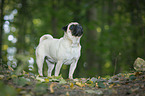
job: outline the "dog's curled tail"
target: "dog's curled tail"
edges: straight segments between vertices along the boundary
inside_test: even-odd
[[[46,39],[53,39],[53,37],[51,35],[47,34],[48,35],[44,35],[41,37],[39,42],[41,42]]]

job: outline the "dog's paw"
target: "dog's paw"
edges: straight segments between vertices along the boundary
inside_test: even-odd
[[[43,75],[41,74],[37,75],[40,77],[43,77]]]
[[[69,79],[73,79],[73,77],[71,76],[69,76]]]

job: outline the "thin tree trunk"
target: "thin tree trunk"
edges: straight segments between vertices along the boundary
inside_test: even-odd
[[[141,18],[142,20],[141,13],[139,7],[139,2],[140,1],[136,0],[133,2],[130,0],[129,3],[130,7],[128,8],[130,8],[129,12],[130,10],[131,21],[131,25],[135,27],[133,28],[132,33],[133,31],[132,38],[132,43],[133,41],[132,46],[132,60],[133,62],[130,62],[133,63],[135,59],[140,55],[138,51],[138,50],[142,52],[144,52],[142,51],[141,51],[143,47],[143,50],[144,50],[143,46],[142,46],[141,45],[139,49],[139,44],[138,45],[139,41],[141,43],[139,40],[142,36],[142,30],[141,32],[142,28],[142,24],[143,26],[142,22]],[[133,64],[132,64],[129,66],[132,68],[133,68]],[[143,41],[142,44],[143,45],[145,44]],[[142,39],[144,42],[143,38]]]
[[[87,69],[90,70],[96,66],[97,64],[97,56],[96,56],[94,48],[96,47],[97,39],[96,32],[97,34],[95,27],[96,25],[95,24],[96,20],[97,22],[97,14],[96,9],[97,8],[93,7],[89,9],[86,14],[88,21],[89,26],[88,24],[89,27],[90,25],[95,28],[88,28],[87,30],[87,34],[86,32],[87,36],[87,43],[88,47],[86,52],[87,60]],[[94,22],[94,23],[90,23],[93,22]]]
[[[51,25],[52,31],[52,33],[54,37],[57,37],[58,36],[57,29],[57,17],[56,19],[57,8],[56,3],[58,3],[58,1],[57,0],[53,0],[52,3],[52,9],[53,9],[51,22],[52,27]]]
[[[25,40],[26,28],[27,28],[26,25],[27,21],[26,16],[27,14],[28,16],[26,8],[27,7],[27,3],[25,2],[28,0],[23,0],[21,1],[22,5],[21,9],[19,11],[19,18],[18,16],[19,20],[18,23],[21,24],[17,26],[19,27],[18,38],[17,36],[18,39],[16,47],[17,47],[17,53],[20,54],[24,54],[24,53],[26,49],[25,45],[26,46]]]
[[[2,44],[3,34],[3,25],[4,21],[3,16],[4,18],[4,11],[3,13],[4,9],[4,0],[1,0],[1,4],[0,11],[1,12],[0,15],[1,16],[0,21],[0,64],[2,64],[2,46],[3,42]]]

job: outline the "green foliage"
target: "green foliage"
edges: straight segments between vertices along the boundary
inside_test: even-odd
[[[0,83],[0,95],[3,96],[16,96],[17,93],[14,87],[13,86],[5,85],[1,80]]]

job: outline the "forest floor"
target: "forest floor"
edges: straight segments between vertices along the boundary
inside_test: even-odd
[[[73,80],[65,79],[64,79],[60,76],[56,77],[52,76],[53,77],[40,77],[35,75],[31,73],[28,73],[24,71],[20,74],[15,75],[17,74],[15,72],[13,69],[9,68],[9,70],[6,70],[0,71],[0,96],[145,96],[145,72],[140,72],[122,73],[118,74],[111,77],[105,78],[100,77],[84,78],[77,78]]]

